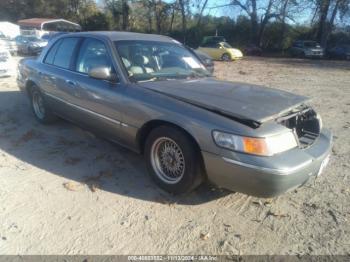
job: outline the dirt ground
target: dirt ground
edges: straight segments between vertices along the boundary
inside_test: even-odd
[[[241,61],[229,63],[216,62],[215,75],[222,79],[265,85],[312,97],[314,106],[323,118],[324,125],[334,132],[334,147],[330,164],[321,177],[316,180],[311,180],[303,187],[274,199],[260,199],[237,193],[224,192],[205,186],[188,195],[173,197],[157,188],[147,175],[142,157],[94,136],[62,120],[52,126],[42,126],[34,120],[26,97],[19,92],[14,78],[0,78],[0,254],[241,254],[350,254],[350,116],[350,62],[262,58],[248,58]]]

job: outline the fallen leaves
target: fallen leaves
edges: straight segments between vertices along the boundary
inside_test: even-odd
[[[94,183],[90,183],[92,184],[88,185],[90,190],[93,192],[96,192],[99,187],[98,184]]]
[[[270,199],[265,199],[264,201],[260,200],[256,201],[252,201],[253,204],[261,206],[261,207],[266,206],[271,206],[274,200],[272,198]]]
[[[208,232],[206,233],[200,233],[200,239],[204,240],[208,240],[210,237],[210,233]]]
[[[111,177],[113,176],[113,172],[110,170],[103,170],[102,172],[101,170],[97,176],[93,176],[87,177],[84,181],[86,185],[87,185],[91,192],[95,192],[100,188],[101,180],[104,177]]]
[[[78,191],[82,189],[84,185],[84,184],[80,183],[68,182],[64,183],[63,184],[64,188],[65,188],[70,191]],[[85,184],[89,188],[91,192],[95,192],[97,191],[99,187],[98,183],[93,183],[95,182],[90,183],[90,182]]]
[[[20,141],[25,142],[27,142],[34,138],[35,134],[34,130],[29,130],[29,131],[22,135],[22,138],[21,136]]]
[[[18,146],[23,143],[26,143],[34,139],[34,138],[38,138],[39,137],[39,133],[36,131],[32,129],[28,131],[21,136],[14,144],[16,146]]]
[[[270,210],[269,210],[266,215],[266,217],[272,216],[278,218],[282,218],[289,217],[289,215],[284,213],[280,213],[274,212]]]
[[[335,214],[332,210],[328,210],[328,214],[332,217],[333,220],[338,226],[339,222]]]
[[[77,183],[71,182],[65,182],[67,183],[63,183],[63,185],[67,190],[72,191],[78,191],[81,187],[82,185]]]
[[[161,195],[162,196],[156,196],[154,199],[154,201],[160,204],[170,206],[168,207],[172,207],[176,205],[177,203],[176,201],[169,199],[168,199],[165,197]]]

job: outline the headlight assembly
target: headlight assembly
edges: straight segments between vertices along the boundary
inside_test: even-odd
[[[242,152],[244,153],[263,156],[271,156],[288,150],[297,147],[297,142],[294,134],[290,131],[283,133],[267,137],[261,138],[240,136],[218,131],[213,131],[213,137],[214,141],[218,146],[234,151]]]

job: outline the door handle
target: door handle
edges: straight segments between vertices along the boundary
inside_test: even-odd
[[[66,83],[71,86],[74,87],[77,85],[76,82],[75,82],[71,80],[66,80]]]

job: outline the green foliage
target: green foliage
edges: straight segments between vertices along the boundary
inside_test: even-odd
[[[320,13],[319,5],[327,0],[273,0],[274,4],[267,15],[271,16],[262,27],[263,20],[261,20],[264,16],[259,13],[258,29],[264,29],[253,32],[253,26],[256,31],[256,26],[252,22],[252,18],[247,12],[240,10],[240,15],[234,19],[230,17],[218,17],[207,15],[207,11],[201,12],[205,9],[204,1],[194,0],[140,0],[104,0],[104,8],[96,7],[96,0],[0,0],[0,19],[15,22],[21,19],[38,17],[51,18],[64,18],[81,24],[84,30],[124,30],[168,35],[182,42],[185,40],[188,46],[197,47],[201,42],[204,36],[211,36],[217,34],[225,37],[229,43],[235,47],[241,48],[251,43],[253,34],[261,33],[260,42],[262,48],[269,50],[287,50],[294,40],[301,39],[309,39],[316,40],[320,30]],[[345,43],[350,43],[350,31],[339,30],[330,26],[326,20],[329,30],[329,44],[333,45],[338,42]],[[337,19],[344,21],[349,21],[350,0],[330,0],[331,4],[329,10],[334,10],[336,1],[339,1]],[[316,15],[313,20],[304,25],[291,24],[296,13],[301,12],[306,8]],[[242,0],[241,3],[255,2],[253,0]],[[258,5],[263,5],[270,1],[260,1]]]
[[[110,30],[111,24],[109,17],[105,14],[101,12],[98,12],[94,14],[81,21],[81,26],[85,29],[83,30],[92,31],[106,31]]]

